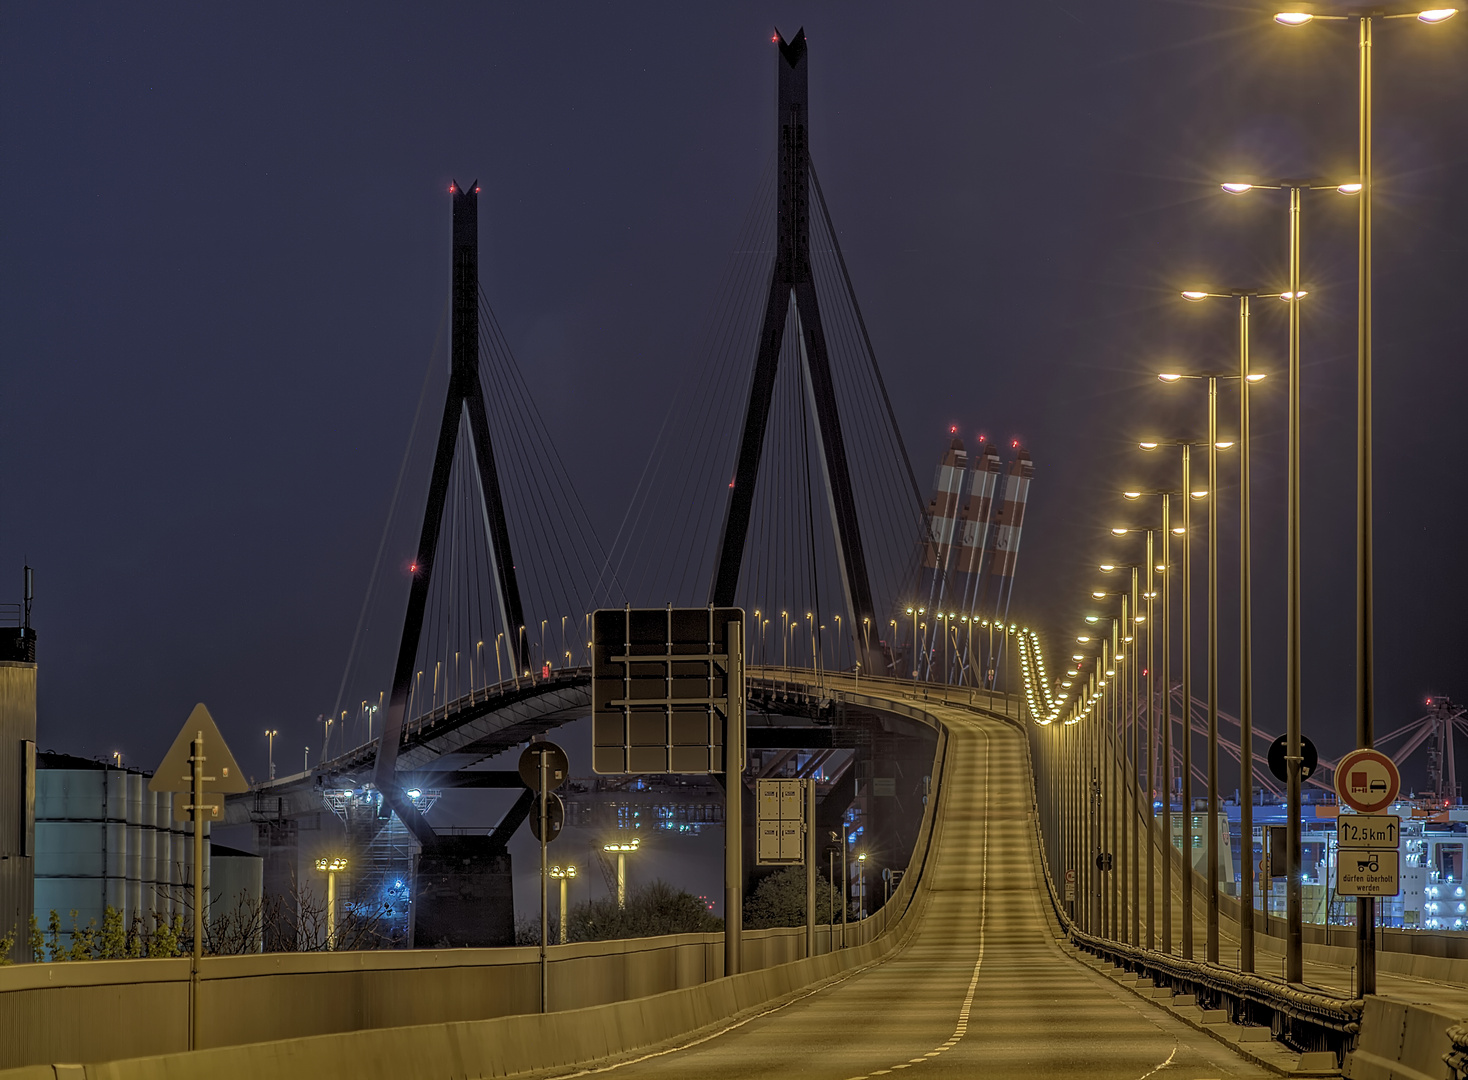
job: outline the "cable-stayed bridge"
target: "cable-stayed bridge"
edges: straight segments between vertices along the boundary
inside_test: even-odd
[[[876,911],[807,943],[797,929],[747,933],[738,975],[726,977],[713,934],[554,946],[547,1013],[541,1014],[532,950],[453,948],[207,958],[196,972],[182,959],[0,988],[10,1038],[2,1064],[35,1065],[26,1080],[72,1074],[59,1062],[116,1060],[104,1075],[456,1076],[617,1067],[629,1074],[872,1077],[910,1068],[956,1075],[1081,1073],[1132,1079],[1180,1069],[1193,1077],[1331,1073],[1347,1051],[1375,1054],[1390,1042],[1392,1018],[1349,996],[1350,976],[1327,932],[1311,955],[1308,986],[1211,964],[1156,946],[1149,917],[1202,887],[1185,871],[1148,897],[1118,884],[1174,850],[1148,814],[1127,823],[1144,837],[1109,870],[1082,876],[1078,907],[1073,873],[1101,851],[1058,807],[1088,806],[1106,771],[1135,796],[1142,754],[1097,756],[1094,776],[1063,750],[1076,695],[1034,630],[1009,618],[1014,546],[1006,546],[995,600],[975,616],[987,544],[972,533],[1002,499],[992,463],[969,491],[954,483],[939,527],[911,466],[811,156],[805,35],[778,40],[776,151],[728,267],[721,297],[611,543],[600,543],[575,492],[615,466],[563,461],[478,281],[478,184],[453,185],[451,293],[369,590],[317,763],[230,801],[226,822],[253,822],[278,869],[297,853],[291,821],[326,804],[369,842],[480,870],[496,861],[530,809],[523,794],[487,837],[440,836],[428,814],[436,791],[456,786],[518,787],[518,779],[484,763],[589,711],[588,613],[603,606],[738,605],[749,613],[750,708],[763,722],[753,748],[849,752],[824,786],[820,824],[833,826],[877,779],[923,795],[902,883]],[[1388,1004],[1430,985],[1433,1000],[1468,1013],[1468,995],[1441,989],[1460,968],[1404,951],[1383,977]],[[184,1053],[188,1020],[174,1018],[191,985],[198,992],[200,1046]],[[1015,511],[994,529],[1019,530]]]

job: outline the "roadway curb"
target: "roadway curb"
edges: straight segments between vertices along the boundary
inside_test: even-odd
[[[1192,995],[1173,995],[1165,988],[1157,988],[1150,979],[1140,980],[1130,973],[1065,941],[1057,941],[1058,946],[1080,964],[1105,976],[1115,984],[1228,1047],[1244,1058],[1279,1075],[1299,1078],[1340,1077],[1342,1069],[1335,1065],[1335,1054],[1329,1051],[1302,1053],[1292,1051],[1272,1039],[1268,1029],[1263,1027],[1245,1027],[1228,1022],[1223,1010],[1205,1010],[1195,1004]],[[1246,1032],[1262,1032],[1264,1037],[1257,1041],[1248,1037]],[[1166,1001],[1152,994],[1167,994]],[[1327,1058],[1331,1064],[1327,1067],[1323,1064]]]

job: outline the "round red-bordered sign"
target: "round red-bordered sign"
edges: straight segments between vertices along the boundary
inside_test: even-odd
[[[1344,756],[1337,765],[1334,773],[1336,794],[1340,802],[1360,813],[1373,814],[1384,810],[1396,800],[1400,792],[1400,776],[1397,768],[1390,758],[1375,749],[1357,749]]]

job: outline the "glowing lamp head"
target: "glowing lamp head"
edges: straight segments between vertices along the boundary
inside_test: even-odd
[[[1194,499],[1199,499],[1206,498],[1208,494],[1207,489],[1200,489],[1189,492]]]
[[[1168,383],[1173,383],[1178,382],[1182,378],[1181,374],[1175,373],[1159,373],[1157,377],[1161,381]]]
[[[1088,615],[1084,617],[1084,618],[1087,623],[1092,624],[1099,622],[1099,617],[1094,615]]]
[[[1314,17],[1311,13],[1294,11],[1296,12],[1279,12],[1274,17],[1275,22],[1288,26],[1296,26],[1303,25],[1312,21]]]
[[[1185,527],[1181,526],[1176,526],[1172,528],[1172,532],[1176,535],[1183,535],[1186,531]]]
[[[1221,450],[1226,450],[1231,448],[1234,446],[1234,442],[1230,440],[1221,440],[1214,443],[1215,448]]]
[[[1204,300],[1208,297],[1208,293],[1204,291],[1188,290],[1181,293],[1182,298],[1191,302],[1196,302]]]
[[[1226,182],[1221,184],[1221,188],[1226,192],[1234,194],[1239,194],[1251,191],[1254,185],[1249,183],[1237,182]]]
[[[1339,193],[1350,195],[1358,194],[1363,190],[1364,185],[1358,182],[1340,184],[1336,189]]]
[[[1285,291],[1278,295],[1280,299],[1287,302],[1302,299],[1308,295],[1308,291],[1304,290],[1296,292]]]
[[[1427,23],[1438,23],[1450,18],[1457,13],[1457,8],[1438,8],[1421,11],[1416,17],[1421,21]]]
[[[1130,500],[1134,500],[1140,498],[1142,493],[1139,491],[1128,491],[1122,493],[1124,498]]]
[[[1107,594],[1103,591],[1093,591],[1092,596],[1098,599],[1104,598]]]
[[[1111,564],[1100,564],[1099,569],[1104,572],[1113,572],[1116,568],[1115,564]],[[1113,530],[1114,533],[1117,530]]]
[[[1112,534],[1118,536],[1126,535],[1128,531],[1126,527],[1114,527],[1110,530]]]
[[[1155,441],[1143,441],[1139,443],[1140,450],[1149,451],[1157,449],[1159,445],[1159,443]]]
[[[1251,383],[1255,383],[1263,381],[1267,377],[1267,373],[1255,372],[1247,375],[1246,380]]]

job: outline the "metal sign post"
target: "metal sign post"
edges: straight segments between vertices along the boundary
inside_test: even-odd
[[[1397,895],[1400,888],[1396,852],[1392,852],[1389,859],[1380,858],[1364,846],[1355,853],[1363,858],[1347,858],[1347,852],[1338,852],[1337,890],[1341,895],[1357,895],[1357,998],[1376,993],[1376,896]],[[1400,794],[1400,775],[1394,762],[1384,754],[1372,748],[1358,748],[1344,756],[1337,764],[1334,776],[1336,793],[1340,802],[1361,814],[1376,815],[1390,806]]]
[[[727,623],[728,679],[725,740],[725,784],[726,802],[725,825],[725,975],[739,974],[741,967],[742,901],[743,868],[742,851],[742,799],[743,789],[745,716],[743,620],[742,616]]]
[[[816,803],[816,790],[814,777],[805,781],[805,796],[806,809],[803,835],[806,870],[806,955],[809,959],[815,955],[816,858],[815,825]]]
[[[222,808],[222,799],[212,803],[205,801],[211,795],[243,792],[249,787],[204,704],[197,704],[149,782],[149,791],[187,793],[188,803],[174,806],[175,818],[184,810],[193,826],[192,904],[193,916],[189,1004],[188,1049],[199,1049],[199,1017],[198,998],[203,939],[203,825],[206,813],[211,817],[218,816]],[[217,775],[207,777],[204,772],[206,738],[216,760]]]
[[[532,824],[532,831],[540,844],[540,937],[539,960],[540,982],[540,1012],[549,1012],[548,969],[548,881],[549,873],[547,844],[559,834],[564,821],[564,812],[559,797],[552,795],[552,789],[564,782],[569,772],[569,762],[565,751],[556,744],[545,741],[530,744],[522,754],[517,768],[522,779],[538,796],[538,817]]]

